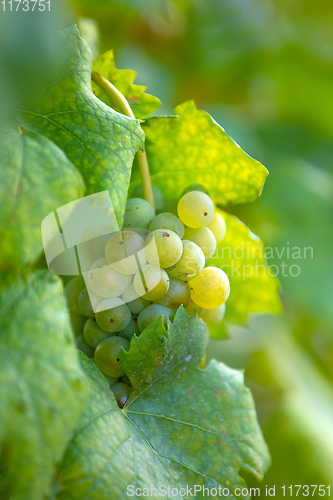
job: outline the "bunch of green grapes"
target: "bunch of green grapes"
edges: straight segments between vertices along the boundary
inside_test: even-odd
[[[96,259],[84,279],[80,276],[69,281],[65,288],[65,292],[78,348],[94,361],[105,377],[120,407],[124,406],[132,391],[131,384],[122,367],[119,354],[123,348],[127,352],[134,336],[139,336],[148,325],[159,319],[167,329],[168,322],[172,322],[178,308],[182,305],[189,314],[197,313],[209,326],[222,321],[225,311],[225,303],[231,290],[227,275],[221,269],[214,267],[205,267],[205,261],[212,256],[225,235],[226,227],[223,217],[215,211],[214,203],[202,187],[187,188],[177,203],[177,213],[162,211],[161,201],[164,195],[159,196],[159,212],[157,216],[148,202],[138,197],[129,199],[125,208],[123,231],[104,236],[96,247]],[[154,196],[159,193],[155,187]]]

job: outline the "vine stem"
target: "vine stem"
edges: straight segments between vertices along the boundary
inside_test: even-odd
[[[91,77],[94,82],[106,93],[110,100],[111,107],[119,109],[121,113],[131,118],[135,118],[134,114],[126,98],[115,86],[96,71],[92,71]],[[140,172],[143,190],[143,198],[150,203],[155,213],[155,209],[151,182],[147,157],[145,150],[139,150],[136,154]]]

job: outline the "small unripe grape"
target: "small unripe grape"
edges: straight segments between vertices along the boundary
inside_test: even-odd
[[[186,282],[175,278],[170,278],[169,284],[169,288],[166,294],[155,302],[159,304],[163,305],[173,310],[177,310],[180,305],[186,306],[189,302],[191,297],[189,288]]]
[[[151,232],[148,236],[146,240],[146,251],[147,257],[149,262],[156,267],[158,267],[158,265],[155,261],[155,254],[150,247],[149,244],[154,239],[156,246],[159,260],[159,266],[163,268],[167,268],[177,263],[181,256],[183,247],[182,241],[176,233],[171,230],[158,229]]]
[[[132,318],[130,322],[125,329],[124,329],[117,333],[117,335],[122,337],[126,339],[129,343],[130,342],[134,335],[139,336],[140,335],[140,331],[137,325],[137,318]]]
[[[77,276],[69,281],[65,286],[64,291],[69,311],[79,313],[78,304],[78,297],[80,293],[85,286],[84,280],[82,276]]]
[[[99,343],[107,338],[112,335],[114,335],[114,333],[107,332],[101,329],[98,325],[95,319],[89,318],[86,322],[83,329],[83,335],[85,340],[92,348],[96,348]]]
[[[88,288],[84,288],[80,293],[78,297],[78,306],[79,312],[85,316],[92,318],[94,317],[94,313],[89,296],[87,289]]]
[[[197,276],[190,280],[188,284],[190,288],[192,300],[198,305],[206,309],[214,309],[222,305],[227,299],[230,293],[230,285],[228,277],[225,272],[218,268],[214,267],[207,267],[200,272]]]
[[[134,231],[128,230],[115,233],[108,241],[105,250],[105,256],[107,261],[112,268],[118,272],[127,275],[134,274],[138,268],[136,257],[136,255],[139,251],[141,256],[144,252],[140,252],[144,247],[144,240],[141,235]]]
[[[213,325],[219,323],[224,318],[226,307],[224,302],[222,305],[216,308],[212,309],[206,309],[203,313],[201,317],[207,325]]]
[[[204,193],[199,191],[191,191],[182,196],[178,203],[177,210],[180,220],[187,226],[193,228],[199,228],[208,225],[212,219],[214,214],[214,204],[210,197]]]
[[[150,265],[146,265],[139,271],[135,274],[134,279],[134,287],[137,293],[142,296],[147,300],[156,300],[162,297],[167,293],[169,286],[169,277],[167,273],[162,269],[158,269]]]
[[[73,332],[75,337],[77,337],[82,334],[84,325],[87,319],[87,317],[76,313],[70,312],[69,315],[70,315],[70,319]]]
[[[104,374],[104,376],[106,379],[108,383],[110,388],[116,384],[119,380],[119,378],[117,377],[108,377],[108,376]]]
[[[214,235],[208,227],[204,226],[204,227],[198,229],[190,228],[186,228],[185,231],[184,238],[192,241],[196,243],[202,250],[206,259],[207,259],[213,255],[216,249],[217,245]]]
[[[104,258],[105,256],[105,248],[107,243],[110,238],[111,234],[109,232],[107,233],[99,236],[94,239],[92,243],[92,246],[94,253],[96,259]]]
[[[224,238],[226,234],[226,230],[227,230],[225,221],[221,214],[215,211],[214,215],[211,221],[208,225],[207,227],[211,230],[215,237],[217,244],[221,242]]]
[[[163,323],[166,328],[167,326],[167,321],[169,318],[171,322],[174,318],[174,314],[171,310],[164,306],[157,304],[152,304],[152,305],[143,310],[139,315],[137,321],[139,330],[142,332],[145,328],[159,317],[162,316],[163,318]]]
[[[96,365],[102,372],[104,374],[110,377],[120,377],[125,374],[125,370],[122,367],[120,361],[119,354],[122,348],[128,352],[129,346],[129,342],[123,338],[118,336],[114,336],[106,339],[100,343],[97,347],[95,351],[94,358]]]
[[[109,265],[107,263],[105,259],[99,259],[93,264],[88,272],[87,280],[89,289],[91,289],[93,293],[102,298],[109,299],[121,296],[130,283],[131,281],[131,276],[119,273]]]
[[[86,342],[82,334],[78,336],[76,340],[76,345],[77,349],[85,354],[90,358],[93,358],[94,354],[94,349],[86,343]]]
[[[150,223],[149,228],[152,231],[159,229],[167,229],[171,230],[177,234],[182,239],[184,235],[184,225],[177,216],[169,212],[162,212],[154,217]]]
[[[112,386],[111,389],[114,395],[116,400],[119,407],[119,408],[123,408],[126,403],[132,392],[132,387],[122,382],[118,382],[118,383]]]
[[[124,216],[124,221],[123,228],[146,228],[153,218],[154,216],[154,211],[150,203],[145,200],[141,198],[132,198],[127,201]]]
[[[204,309],[195,304],[192,299],[191,299],[185,308],[185,310],[188,315],[189,316],[193,316],[194,313],[197,313],[200,318],[202,314],[202,311],[203,313]]]
[[[131,383],[127,375],[125,373],[125,375],[121,377],[121,382],[123,382],[123,383],[128,385],[131,386]]]
[[[105,331],[112,333],[119,332],[128,326],[132,318],[131,313],[127,305],[120,299],[114,299],[112,300],[106,300],[101,302],[98,307],[100,310],[95,315],[98,326]]]
[[[178,262],[173,266],[167,270],[169,276],[185,281],[187,281],[192,278],[196,275],[204,268],[205,262],[205,257],[200,247],[195,243],[189,240],[183,240],[183,250],[182,255]]]

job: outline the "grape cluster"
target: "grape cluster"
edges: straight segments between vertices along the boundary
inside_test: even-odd
[[[205,261],[212,256],[225,235],[226,227],[223,217],[214,210],[214,203],[202,187],[192,186],[187,189],[178,202],[176,214],[162,210],[159,196],[159,213],[155,215],[151,205],[142,198],[132,198],[127,201],[122,232],[104,235],[93,243],[95,262],[89,269],[87,285],[81,275],[66,283],[65,291],[73,325],[77,332],[76,347],[92,359],[105,376],[115,396],[119,406],[123,407],[131,392],[131,385],[121,365],[119,355],[122,348],[127,351],[134,335],[138,336],[151,323],[161,316],[166,328],[168,321],[172,321],[179,306],[183,305],[189,316],[195,312],[209,325],[222,321],[225,311],[225,304],[230,292],[229,278],[221,269],[214,267],[205,267]],[[93,309],[90,299],[93,295],[98,300]],[[84,324],[78,320],[78,314],[85,318]]]

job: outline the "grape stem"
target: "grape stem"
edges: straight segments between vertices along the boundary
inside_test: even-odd
[[[135,119],[134,114],[126,98],[115,86],[96,71],[92,71],[91,78],[107,95],[110,100],[111,107],[119,109],[121,113],[131,118]],[[145,150],[138,150],[136,154],[140,172],[143,190],[144,199],[150,203],[155,213],[155,209],[152,188],[147,157]]]

